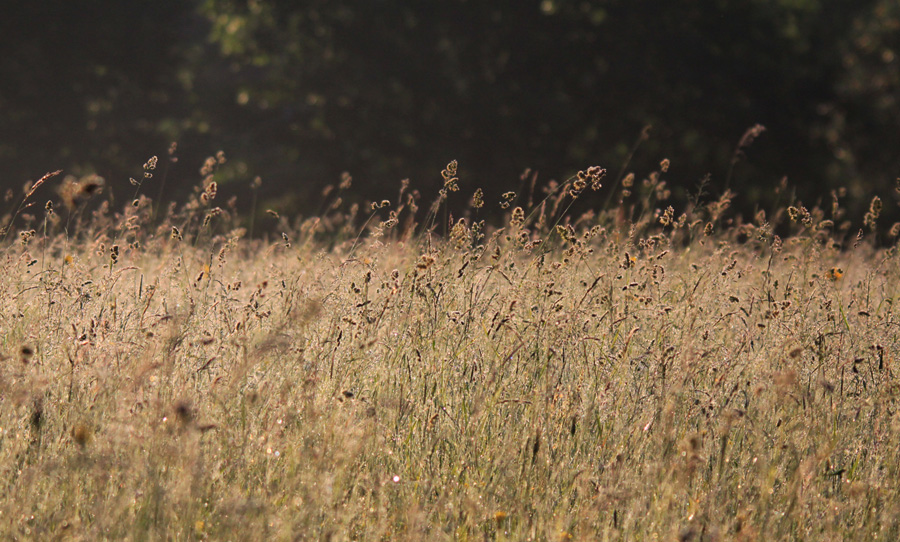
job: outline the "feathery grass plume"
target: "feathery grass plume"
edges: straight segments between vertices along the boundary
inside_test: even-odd
[[[730,163],[724,186],[725,191],[729,189],[733,175],[734,168],[739,161],[746,157],[746,149],[750,147],[753,143],[766,129],[762,124],[756,124],[745,131],[735,148]]]
[[[881,200],[878,196],[874,196],[870,203],[869,209],[864,217],[864,225],[870,229],[870,231],[875,231],[877,224],[877,220],[880,216],[883,204]]]
[[[11,216],[4,217],[4,223],[0,228],[0,237],[5,240],[13,224],[23,211],[32,205],[29,200],[34,194],[47,180],[60,174],[63,170],[58,170],[49,172],[33,183],[31,181],[27,182],[23,188],[24,195],[20,204],[16,209]],[[6,194],[5,201],[9,201],[13,199],[14,195],[12,189],[8,189]]]

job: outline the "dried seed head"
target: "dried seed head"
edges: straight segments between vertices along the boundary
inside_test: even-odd
[[[471,203],[471,207],[478,209],[482,208],[484,204],[483,193],[482,189],[479,188],[474,192]]]

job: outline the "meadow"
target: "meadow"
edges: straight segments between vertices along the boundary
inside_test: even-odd
[[[395,200],[360,206],[343,202],[353,189],[349,176],[328,193],[317,216],[288,218],[273,211],[246,218],[217,198],[214,158],[188,201],[162,208],[143,195],[157,168],[153,158],[135,184],[135,199],[115,207],[104,196],[102,179],[46,177],[9,201],[0,284],[0,534],[10,540],[897,540],[900,536],[900,383],[897,362],[900,321],[892,311],[900,293],[900,257],[891,243],[873,241],[882,203],[874,200],[864,224],[845,223],[838,192],[820,209],[785,200],[785,207],[742,219],[729,212],[731,194],[697,199],[681,210],[667,206],[666,161],[643,178],[614,179],[595,166],[567,180],[488,202],[476,191],[462,217],[452,217],[447,201],[461,198],[453,162],[443,172],[444,188],[435,204],[422,209],[406,184]],[[573,212],[597,190],[611,205]]]

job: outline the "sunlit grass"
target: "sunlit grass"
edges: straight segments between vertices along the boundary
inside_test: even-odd
[[[428,232],[455,185],[455,167],[445,170],[445,189],[421,227],[411,222],[414,197],[353,210],[337,201],[349,177],[326,205],[326,213],[294,224],[274,213],[255,220],[277,232],[273,242],[245,239],[241,219],[227,207],[215,211],[211,177],[187,204],[154,223],[152,202],[140,196],[119,215],[103,207],[92,215],[72,203],[68,219],[49,214],[4,247],[1,333],[4,359],[0,379],[0,533],[18,539],[603,540],[692,540],[897,539],[900,534],[897,344],[898,255],[835,227],[838,215],[796,205],[748,223],[724,221],[729,196],[677,212],[667,207],[659,171],[638,187],[626,182],[617,209],[575,217],[565,215],[571,201],[601,187],[598,167],[551,188],[543,203],[505,195],[503,230],[481,224],[474,205],[466,218],[448,223],[445,238]],[[773,233],[776,225],[793,233],[783,240]]]

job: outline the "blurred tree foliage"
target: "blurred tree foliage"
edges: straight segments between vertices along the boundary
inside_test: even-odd
[[[221,148],[232,158],[219,173],[223,190],[244,191],[255,174],[263,178],[263,197],[278,198],[282,207],[302,209],[345,170],[353,173],[358,197],[381,198],[394,192],[403,177],[425,192],[440,187],[439,171],[451,159],[459,159],[463,193],[482,187],[490,197],[519,185],[518,174],[527,166],[541,171],[542,178],[561,178],[590,165],[602,165],[617,174],[644,125],[654,126],[628,167],[641,175],[665,157],[673,160],[667,179],[681,197],[710,172],[712,192],[724,190],[739,138],[756,122],[768,127],[735,169],[730,184],[745,205],[766,204],[785,174],[808,204],[827,197],[829,189],[844,185],[860,197],[877,190],[887,194],[898,174],[900,4],[894,0],[666,0],[491,0],[398,1],[394,0],[199,0],[175,4],[133,0],[116,3],[51,1],[38,6],[26,3],[17,7],[22,16],[0,18],[0,34],[6,43],[0,58],[0,103],[6,121],[0,129],[0,176],[7,187],[56,168],[95,170],[115,183],[127,179],[152,154],[163,154],[170,140],[178,140],[181,160],[173,176],[183,187],[196,183],[203,158]]]
[[[44,2],[22,2],[9,7],[0,19],[0,108],[4,117],[0,129],[0,178],[3,188],[15,187],[52,169],[63,168],[72,173],[92,171],[117,177],[139,170],[148,153],[166,144],[167,138],[180,136],[190,117],[179,72],[186,69],[187,51],[192,45],[187,32],[193,10],[190,5],[164,4],[150,0],[121,2],[69,2],[60,0]]]

